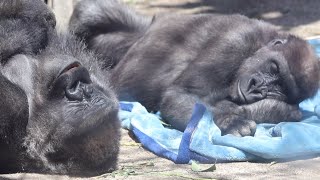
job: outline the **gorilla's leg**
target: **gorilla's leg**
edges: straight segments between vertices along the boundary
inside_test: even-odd
[[[187,127],[189,120],[191,117],[194,105],[198,102],[197,98],[194,96],[183,91],[182,89],[178,88],[171,88],[165,92],[161,101],[160,109],[161,115],[166,121],[176,129],[183,131]]]

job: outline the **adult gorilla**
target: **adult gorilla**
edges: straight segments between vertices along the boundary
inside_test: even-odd
[[[314,95],[319,86],[320,70],[317,58],[313,50],[304,40],[284,32],[280,32],[270,24],[238,15],[227,16],[210,14],[190,15],[168,15],[160,17],[151,18],[139,16],[114,0],[107,1],[101,0],[83,0],[76,7],[70,23],[71,29],[79,36],[84,38],[89,47],[97,52],[107,64],[111,63],[115,67],[112,72],[112,81],[118,92],[120,100],[132,100],[139,101],[150,110],[155,111],[160,110],[163,117],[174,127],[180,130],[185,130],[194,105],[198,101],[205,103],[214,112],[215,122],[224,135],[229,133],[240,136],[253,135],[255,131],[256,123],[277,123],[281,121],[297,121],[302,117],[298,107],[299,102]]]
[[[110,89],[106,72],[102,75],[92,55],[84,50],[83,45],[71,35],[58,35],[55,30],[55,17],[41,0],[2,0],[0,4],[0,60],[1,64],[0,73],[0,94],[1,98],[0,105],[0,173],[19,172],[38,172],[61,173],[76,175],[93,175],[109,171],[116,168],[117,155],[119,150],[120,126],[117,116],[118,104],[114,94]]]

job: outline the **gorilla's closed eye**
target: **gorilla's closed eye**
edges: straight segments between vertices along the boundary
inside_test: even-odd
[[[273,74],[278,74],[279,72],[279,67],[277,63],[276,64],[275,60],[271,60],[269,67],[270,73]]]
[[[7,50],[9,51],[4,51],[0,53],[0,62],[3,67],[9,60],[15,56],[15,55],[20,53],[20,49],[16,49],[18,50],[11,52],[13,51]]]
[[[272,41],[271,40],[271,44],[275,46],[278,45],[285,44],[286,42],[286,40],[284,39],[276,39]]]
[[[0,60],[1,65],[4,66],[7,62],[9,58],[10,58],[12,57],[7,58],[9,57],[2,58],[0,54],[1,59]]]

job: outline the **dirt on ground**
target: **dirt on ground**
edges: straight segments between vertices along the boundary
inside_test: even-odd
[[[320,158],[313,158],[305,160],[298,160],[285,162],[259,163],[246,162],[228,163],[222,163],[216,164],[216,170],[211,172],[195,172],[191,170],[191,165],[177,165],[168,160],[158,157],[146,150],[138,143],[131,138],[127,130],[122,130],[121,150],[119,160],[119,169],[115,172],[97,177],[93,177],[93,179],[142,179],[146,180],[163,179],[270,179],[320,179]],[[320,35],[320,0],[220,0],[125,0],[125,2],[143,14],[150,15],[166,13],[216,13],[225,14],[240,13],[252,18],[258,18],[274,24],[284,30],[305,38]],[[13,179],[81,179],[81,178],[53,175],[29,174],[10,174],[6,175],[0,175],[0,178]]]

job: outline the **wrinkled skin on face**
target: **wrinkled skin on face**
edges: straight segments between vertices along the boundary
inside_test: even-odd
[[[139,15],[115,0],[111,0],[107,3],[102,0],[84,0],[79,2],[70,21],[70,28],[87,43],[89,48],[104,55],[101,60],[106,64],[113,64],[111,80],[121,100],[140,101],[149,111],[161,111],[161,116],[176,129],[184,131],[190,118],[195,103],[203,103],[214,113],[214,121],[220,129],[222,135],[231,134],[238,136],[254,135],[257,123],[278,123],[282,121],[297,121],[301,119],[301,113],[298,108],[298,103],[305,99],[313,96],[319,88],[320,76],[320,65],[314,51],[304,40],[279,30],[267,23],[237,15],[200,14],[196,15],[168,15],[151,17],[143,17]],[[115,48],[115,51],[102,51]],[[107,57],[115,57],[110,61]]]
[[[8,2],[0,2],[0,14],[5,15],[0,17],[0,28],[4,31],[0,31],[1,44],[0,51],[1,57],[0,80],[0,93],[1,97],[0,118],[1,125],[0,130],[0,158],[1,162],[0,169],[1,173],[16,172],[39,172],[75,175],[95,175],[114,170],[116,166],[119,148],[120,126],[117,115],[118,111],[118,103],[113,92],[109,87],[108,74],[101,72],[93,54],[85,50],[83,44],[70,34],[57,34],[55,28],[55,18],[42,1],[16,0]]]

